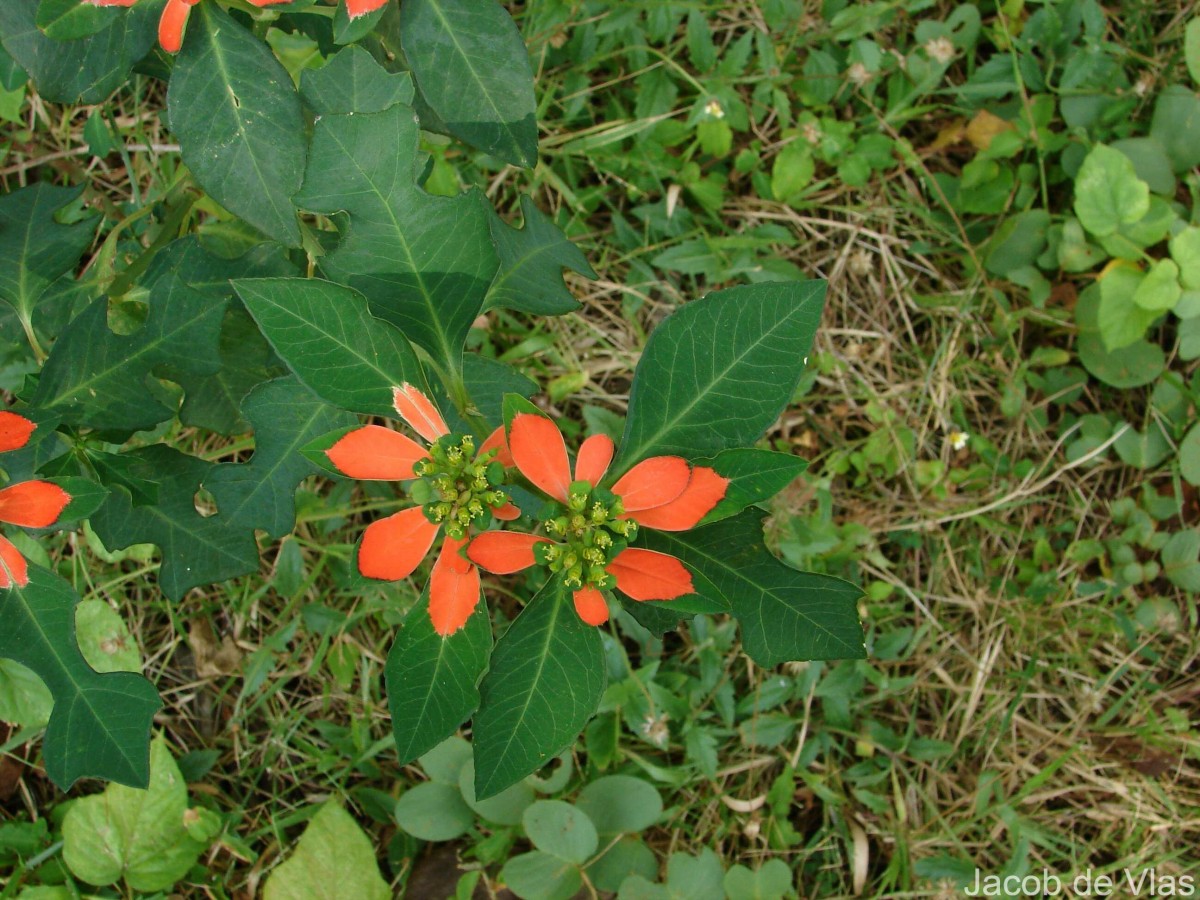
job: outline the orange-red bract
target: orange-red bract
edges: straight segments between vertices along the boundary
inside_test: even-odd
[[[25,446],[36,427],[35,423],[21,415],[7,411],[0,411],[0,452],[6,452],[18,449]]]

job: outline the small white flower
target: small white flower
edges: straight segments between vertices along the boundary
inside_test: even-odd
[[[725,111],[719,100],[715,98],[709,100],[704,108],[704,112],[711,118],[719,120],[725,118]]]
[[[669,730],[667,724],[668,716],[664,713],[658,717],[648,713],[641,724],[641,730],[644,737],[651,743],[661,748],[666,746],[669,736]]]
[[[871,80],[872,74],[862,62],[855,62],[848,68],[847,75],[849,80],[861,87]]]
[[[950,62],[955,56],[955,49],[953,44],[947,37],[940,37],[928,41],[923,47],[928,56],[940,64],[944,65]]]
[[[964,431],[954,430],[947,435],[947,441],[953,451],[961,451],[967,447],[970,435]]]

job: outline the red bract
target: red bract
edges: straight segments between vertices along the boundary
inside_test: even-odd
[[[586,439],[578,451],[573,480],[565,443],[557,427],[550,420],[535,414],[518,414],[512,422],[509,438],[514,464],[530,482],[566,507],[565,514],[554,516],[544,522],[547,532],[563,539],[499,531],[482,533],[472,540],[466,555],[489,573],[508,574],[541,563],[564,575],[566,585],[574,588],[574,604],[582,620],[598,626],[609,618],[601,589],[612,585],[634,600],[669,600],[694,592],[691,575],[678,558],[655,551],[625,546],[635,536],[638,525],[666,531],[684,531],[693,527],[724,498],[729,481],[708,467],[693,466],[678,456],[651,457],[635,465],[612,485],[611,492],[599,487],[615,454],[612,440],[600,434]]]
[[[45,481],[34,480],[7,486],[0,490],[0,522],[30,528],[43,528],[54,524],[71,500],[71,496],[59,486]],[[0,590],[14,585],[25,586],[29,581],[26,561],[14,545],[0,535]],[[15,413],[0,410],[0,452],[15,450],[25,446],[36,427],[35,423]]]
[[[445,637],[463,626],[475,608],[480,595],[479,571],[461,554],[472,528],[494,516],[501,519],[515,519],[520,513],[496,487],[499,480],[493,464],[512,465],[500,427],[476,451],[472,437],[451,436],[445,421],[428,397],[410,383],[394,389],[394,405],[400,417],[431,445],[427,449],[404,434],[372,424],[348,432],[324,452],[336,470],[350,477],[367,480],[419,480],[411,492],[419,504],[370,524],[364,532],[358,555],[358,568],[364,576],[388,581],[409,578],[430,550],[443,529],[446,534],[433,567],[430,584],[430,615],[435,631]]]
[[[201,0],[168,0],[160,19],[158,33],[160,45],[165,52],[173,54],[180,50],[184,31],[191,7],[197,4]],[[381,8],[389,0],[346,0],[346,9],[351,20]],[[82,0],[90,5],[104,7],[110,6],[127,7],[134,5],[138,0]],[[247,0],[254,6],[263,7],[288,3],[293,0]]]

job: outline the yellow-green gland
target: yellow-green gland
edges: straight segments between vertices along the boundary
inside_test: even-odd
[[[566,507],[560,506],[542,523],[548,535],[559,542],[554,544],[538,544],[534,551],[537,562],[555,573],[563,573],[565,586],[576,590],[587,586],[603,589],[612,587],[615,580],[607,571],[607,567],[637,534],[637,523],[619,518],[623,512],[621,500],[606,489],[594,488],[589,482],[579,481],[570,486]]]
[[[414,471],[418,478],[410,487],[410,495],[431,522],[444,525],[446,536],[458,540],[464,539],[473,526],[486,527],[493,511],[509,503],[509,495],[500,487],[505,482],[504,466],[493,461],[496,451],[490,450],[477,456],[474,438],[468,435],[445,435],[430,445],[429,457],[414,464]]]

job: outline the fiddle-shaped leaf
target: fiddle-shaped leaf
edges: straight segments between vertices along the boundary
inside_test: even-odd
[[[279,538],[291,531],[295,522],[295,490],[301,479],[321,471],[299,452],[300,448],[326,432],[352,425],[356,418],[324,403],[293,376],[267,382],[254,389],[245,399],[241,409],[254,428],[255,450],[249,463],[220,463],[205,479],[204,484],[216,501],[220,518],[225,527],[237,530],[264,530],[271,538]]]
[[[393,389],[405,383],[424,385],[425,376],[411,344],[395,326],[372,315],[363,296],[348,288],[318,279],[244,279],[234,283],[237,293],[277,353],[314,393],[340,408],[370,415],[395,416]]]
[[[174,411],[161,403],[148,388],[146,380],[154,367],[166,364],[196,374],[215,372],[219,366],[218,339],[226,303],[214,301],[170,276],[159,281],[152,290],[146,323],[132,335],[117,335],[108,326],[108,299],[98,298],[63,331],[44,366],[31,405],[54,412],[65,424],[128,431],[146,428],[171,417]]]
[[[126,82],[132,67],[150,51],[156,38],[156,28],[164,0],[142,0],[129,9],[117,11],[109,25],[94,33],[74,40],[57,40],[40,31],[37,22],[39,4],[30,0],[19,2],[0,2],[0,38],[6,51],[28,72],[42,98],[51,102],[97,104]]]
[[[162,556],[159,577],[160,588],[169,598],[179,600],[191,587],[216,582],[255,571],[259,562],[258,548],[251,529],[233,526],[219,513],[206,517],[196,510],[195,495],[215,467],[213,463],[181,453],[160,443],[121,455],[138,464],[133,470],[141,478],[158,480],[158,505],[135,505],[131,497],[122,490],[114,490],[108,500],[89,522],[108,550],[116,550],[140,543],[153,543],[159,546]]]
[[[561,271],[566,268],[593,279],[597,277],[580,249],[571,242],[547,215],[541,212],[527,195],[522,195],[520,201],[524,225],[519,230],[507,224],[492,210],[489,218],[491,232],[500,260],[500,269],[487,294],[486,307],[503,307],[541,315],[561,315],[578,309],[580,305],[566,288]]]
[[[487,666],[492,643],[490,618],[485,604],[481,602],[461,629],[445,638],[435,632],[429,615],[427,587],[417,605],[409,612],[388,656],[385,673],[389,705],[400,764],[405,764],[429,751],[454,732],[477,708],[479,701],[478,683]]]
[[[79,599],[71,585],[44,568],[29,566],[29,583],[0,590],[0,657],[15,660],[36,673],[55,699],[44,740],[43,751],[48,777],[65,792],[81,777],[95,777],[143,788],[149,779],[149,741],[153,717],[162,704],[153,686],[142,676],[127,672],[98,673],[87,664],[78,647],[75,630],[75,609]]]
[[[345,212],[349,223],[338,246],[321,261],[322,271],[332,280],[353,288],[366,296],[373,314],[396,325],[410,340],[426,349],[441,368],[458,373],[466,335],[480,310],[498,264],[488,228],[487,200],[477,188],[452,198],[429,195],[417,186],[419,128],[410,107],[395,105],[377,114],[321,116],[315,126],[304,186],[294,201],[303,209],[326,214]]]
[[[800,377],[822,311],[826,283],[820,281],[757,283],[721,291],[684,305],[653,330],[636,370],[623,439],[609,476],[619,475],[641,459],[661,455],[678,455],[694,460],[726,449],[751,445],[774,423],[791,398]]]
[[[411,105],[414,97],[414,87],[409,73],[389,73],[365,50],[358,46],[350,46],[341,50],[319,69],[306,69],[302,72],[300,92],[305,103],[316,115],[361,114],[380,112],[397,103]]]
[[[299,97],[287,72],[268,47],[215,3],[203,3],[193,9],[183,45],[170,80],[167,101],[171,127],[179,139],[182,157],[201,186],[220,204],[266,234],[290,246],[300,245],[300,231],[291,197],[301,185],[306,152],[304,123]]]
[[[493,2],[476,3],[469,0],[405,0],[400,9],[401,44],[423,98],[451,134],[467,143],[515,165],[533,167],[537,156],[536,100],[528,52],[512,18],[500,4]]]
[[[763,544],[761,511],[748,510],[740,515],[685,532],[642,531],[638,542],[650,549],[676,556],[701,577],[702,592],[712,587],[731,603],[733,615],[738,619],[746,652],[761,666],[770,667],[785,661],[824,659],[862,658],[866,655],[863,634],[856,607],[863,592],[856,586],[833,576],[797,571],[774,557]],[[669,608],[669,601],[659,605]]]
[[[26,333],[33,333],[35,308],[53,282],[73,269],[92,241],[98,220],[94,215],[66,226],[55,221],[55,214],[77,199],[83,188],[64,188],[45,183],[37,183],[0,197],[0,298],[12,308]],[[18,335],[5,335],[11,340],[18,340]]]
[[[488,671],[480,687],[481,701],[473,722],[476,798],[490,798],[534,772],[569,746],[596,710],[606,685],[606,672],[600,632],[584,622],[574,610],[570,592],[555,577],[529,603],[496,644]]]

